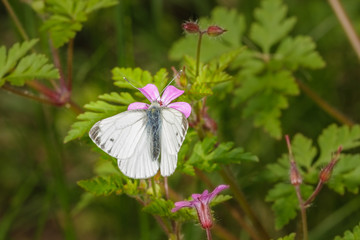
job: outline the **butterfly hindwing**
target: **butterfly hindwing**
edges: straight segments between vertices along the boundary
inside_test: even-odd
[[[118,165],[121,171],[127,176],[133,178],[148,178],[156,174],[159,168],[159,162],[152,159],[152,152],[151,150],[149,134],[146,127],[147,119],[146,110],[130,110],[102,120],[96,123],[89,132],[90,138],[105,152],[118,159]]]
[[[177,155],[184,140],[188,127],[188,122],[184,114],[177,110],[170,108],[166,107],[162,109],[162,115],[161,144],[161,154],[160,171],[162,176],[169,176],[175,171],[177,164]]]

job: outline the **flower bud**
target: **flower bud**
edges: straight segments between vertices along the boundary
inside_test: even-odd
[[[290,180],[292,185],[297,186],[295,185],[300,185],[302,182],[302,178],[298,170],[295,162],[294,161],[290,161]]]
[[[213,26],[209,26],[207,30],[207,34],[212,37],[218,36],[222,34],[228,30],[226,30],[218,26],[214,25]]]
[[[199,25],[195,22],[186,22],[182,24],[182,28],[188,33],[198,33],[200,32]]]

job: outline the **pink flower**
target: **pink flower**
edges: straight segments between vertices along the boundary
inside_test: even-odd
[[[184,207],[195,208],[197,212],[198,217],[201,224],[202,228],[207,229],[211,228],[213,224],[211,212],[210,207],[210,203],[215,196],[219,194],[219,192],[220,192],[230,187],[227,185],[220,185],[214,189],[213,192],[209,193],[208,194],[208,190],[206,190],[201,194],[192,194],[193,201],[180,201],[175,203],[175,207],[170,211],[175,212]]]
[[[156,101],[160,104],[161,107],[169,107],[177,110],[183,113],[187,119],[189,117],[191,112],[191,105],[185,102],[181,102],[169,103],[172,101],[182,95],[185,92],[182,90],[180,90],[175,87],[171,85],[166,88],[163,93],[161,97],[157,88],[154,84],[147,84],[146,86],[142,88],[138,88],[139,91],[152,103]],[[148,109],[150,105],[145,103],[139,102],[133,102],[135,103],[131,103],[128,107],[128,110],[141,109]]]

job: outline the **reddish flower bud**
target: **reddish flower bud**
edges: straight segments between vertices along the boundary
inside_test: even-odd
[[[302,182],[302,178],[298,170],[295,162],[294,161],[290,161],[290,180],[292,185],[297,186],[295,185],[300,185]]]
[[[325,182],[327,182],[330,178],[334,167],[338,161],[339,159],[340,153],[342,150],[342,146],[340,146],[337,152],[330,162],[325,168],[321,170],[319,177],[320,181]]]
[[[222,34],[228,30],[226,30],[218,26],[214,25],[213,26],[209,26],[207,30],[207,34],[212,37],[221,35]]]
[[[188,33],[198,33],[200,32],[199,25],[195,22],[186,22],[182,24],[182,28]]]

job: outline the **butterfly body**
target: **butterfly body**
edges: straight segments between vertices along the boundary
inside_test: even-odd
[[[155,101],[150,106],[146,111],[147,118],[146,121],[146,127],[150,138],[152,139],[150,149],[151,147],[152,156],[154,161],[158,160],[160,154],[161,130],[162,119],[161,118],[161,108],[159,103]]]

